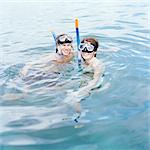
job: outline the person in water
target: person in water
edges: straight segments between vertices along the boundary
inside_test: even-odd
[[[49,61],[51,64],[51,66],[48,65],[46,68],[49,70],[53,70],[54,67],[58,64],[65,64],[71,62],[74,56],[74,52],[72,42],[73,44],[73,40],[72,37],[71,37],[66,34],[62,34],[56,37],[56,53],[53,53],[49,54],[43,58],[41,59],[37,62],[29,63],[23,67],[22,72],[21,70],[21,75],[26,76],[30,68],[32,68],[33,65],[39,66],[40,68],[44,68],[48,63]]]
[[[97,48],[98,50],[99,45],[98,41],[94,38],[88,37],[89,38],[84,38],[81,42],[80,46],[79,47],[81,52],[81,56],[83,61],[83,72],[92,72],[93,74],[92,80],[88,82],[88,84],[87,85],[82,87],[77,91],[78,95],[79,96],[88,94],[92,89],[96,88],[102,79],[103,73],[105,68],[103,62],[100,60],[96,58],[97,52]]]
[[[87,96],[88,96],[92,89],[96,88],[97,87],[101,84],[102,79],[104,70],[105,69],[104,65],[102,61],[96,58],[97,52],[97,48],[98,50],[99,45],[98,41],[94,38],[88,37],[89,38],[84,38],[81,42],[79,47],[81,54],[82,60],[83,73],[93,73],[92,80],[89,80],[86,85],[85,85],[81,87],[76,91],[69,91],[66,99],[65,102],[73,106],[76,111],[79,115],[78,116],[75,120],[77,122],[78,122],[77,120],[80,116],[81,112],[81,108],[80,101]]]

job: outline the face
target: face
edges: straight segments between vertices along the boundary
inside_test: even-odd
[[[96,52],[92,51],[94,50],[94,46],[92,45],[90,44],[92,43],[86,42],[84,43],[83,43],[80,45],[81,55],[82,56],[84,60],[89,60],[93,58],[95,56]],[[86,50],[85,51],[85,49],[86,49]]]
[[[58,49],[62,52],[62,54],[66,56],[70,54],[73,50],[73,48],[71,43],[66,43],[58,45]]]
[[[94,57],[95,53],[96,52],[89,52],[91,53],[87,52],[83,52],[82,50],[81,54],[83,58],[83,59],[88,60],[92,59]]]

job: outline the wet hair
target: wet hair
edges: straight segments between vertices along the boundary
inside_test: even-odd
[[[80,42],[83,43],[88,42],[94,46],[94,50],[92,51],[97,52],[97,50],[99,46],[99,45],[98,41],[94,38],[90,37],[86,38],[85,38]],[[94,56],[96,57],[96,53]]]
[[[69,36],[66,34],[61,34],[57,36],[56,39],[56,54],[58,52],[57,45],[67,43],[73,43],[71,41],[67,40],[64,41],[66,42],[62,42],[58,39],[62,36],[66,36],[64,35]]]

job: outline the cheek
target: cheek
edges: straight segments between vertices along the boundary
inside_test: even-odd
[[[71,46],[67,46],[66,48],[70,50],[71,48]]]
[[[65,46],[61,49],[70,50],[73,48],[70,46]]]
[[[88,57],[90,55],[86,54],[82,54],[83,57]]]
[[[82,55],[81,53],[82,57],[90,58],[94,55],[93,54],[89,53],[82,53]]]
[[[58,46],[59,49],[63,49],[63,46],[59,45],[61,46]]]
[[[69,51],[73,51],[73,47],[71,46],[69,46],[68,49]]]
[[[62,49],[65,49],[65,46],[61,46]]]

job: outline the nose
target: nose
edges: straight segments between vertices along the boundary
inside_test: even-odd
[[[87,46],[86,48],[85,46],[84,51],[88,51]]]
[[[68,48],[67,44],[66,46],[65,44],[65,48]]]

